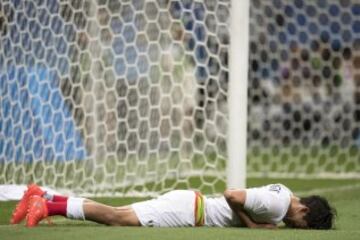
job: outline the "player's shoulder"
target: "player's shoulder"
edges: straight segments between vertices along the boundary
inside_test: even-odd
[[[279,194],[287,194],[291,195],[292,193],[290,189],[288,187],[283,184],[279,183],[273,183],[275,184],[270,184],[263,187],[263,189],[272,193]]]
[[[275,184],[270,184],[253,188],[250,188],[246,189],[247,198],[255,195],[264,199],[262,201],[278,200],[282,198],[290,198],[291,195],[293,195],[290,189],[283,184],[279,183],[273,183]]]
[[[248,190],[245,204],[245,208],[255,212],[259,214],[261,212],[265,213],[270,216],[277,221],[282,218],[284,214],[287,211],[292,193],[286,186],[280,183],[273,183],[275,184],[270,184],[254,188]]]

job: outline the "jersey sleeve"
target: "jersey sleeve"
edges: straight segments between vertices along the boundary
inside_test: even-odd
[[[286,187],[280,184],[272,184],[259,188],[251,188],[246,190],[246,197],[245,201],[244,208],[249,214],[253,220],[259,223],[278,223],[282,220],[286,213],[290,203],[290,199],[291,193]]]
[[[259,214],[265,211],[266,211],[267,207],[268,203],[267,205],[266,193],[260,188],[249,188],[251,189],[246,189],[246,197],[244,207],[244,209],[250,212],[254,213]]]

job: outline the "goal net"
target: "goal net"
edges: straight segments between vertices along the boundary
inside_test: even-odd
[[[229,97],[230,70],[229,65],[231,29],[237,23],[231,23],[231,0],[132,0],[38,0],[34,1],[6,0],[0,2],[0,184],[16,184],[32,182],[52,187],[70,189],[77,193],[97,195],[120,194],[128,195],[157,193],[176,188],[195,188],[210,194],[224,188],[228,155],[228,134],[234,134],[229,126]],[[248,109],[247,124],[248,128],[247,175],[254,176],[298,177],[302,176],[359,177],[360,118],[358,85],[360,80],[360,7],[356,0],[278,0],[266,1],[254,0],[250,2],[249,48],[239,48],[240,54],[249,51]]]
[[[128,1],[113,0],[81,1],[40,0],[36,1],[1,1],[0,6],[1,17],[0,22],[1,43],[0,62],[0,183],[21,183],[34,182],[43,185],[69,189],[77,193],[104,194],[116,194],[154,193],[176,188],[196,188],[209,193],[224,185],[226,161],[227,113],[229,22],[229,1],[146,1],[142,0]]]
[[[314,1],[296,0],[282,0],[264,1],[257,0],[251,1],[250,60],[249,90],[248,153],[249,164],[247,170],[250,175],[260,176],[311,177],[360,177],[359,149],[360,145],[360,94],[359,90],[360,78],[360,5],[358,0],[318,0]]]

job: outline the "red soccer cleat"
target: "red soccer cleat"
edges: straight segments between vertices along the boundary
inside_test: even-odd
[[[40,221],[48,217],[48,211],[45,199],[39,196],[35,195],[30,197],[28,208],[28,212],[26,218],[26,226],[29,227],[33,227],[37,226]]]
[[[17,224],[21,222],[26,216],[28,207],[29,200],[31,196],[41,196],[45,193],[40,187],[35,184],[30,184],[32,185],[29,185],[27,190],[20,201],[16,206],[15,210],[13,211],[12,216],[10,223],[13,224]]]

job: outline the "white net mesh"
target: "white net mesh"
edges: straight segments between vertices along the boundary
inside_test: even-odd
[[[1,21],[0,84],[1,88],[0,143],[0,183],[26,183],[32,181],[44,185],[70,189],[76,192],[98,194],[143,192],[147,193],[165,191],[176,187],[197,188],[206,192],[214,192],[216,187],[223,185],[226,154],[227,111],[226,107],[228,74],[227,62],[229,7],[229,1],[146,1],[142,0],[128,1],[111,0],[105,1],[74,1],[4,1],[0,3]]]
[[[315,1],[295,0],[280,0],[266,1],[254,0],[251,11],[250,56],[249,109],[248,136],[249,144],[248,148],[249,166],[248,171],[250,175],[265,176],[303,176],[360,177],[359,138],[360,117],[359,113],[360,53],[360,5],[358,0],[319,0]]]

